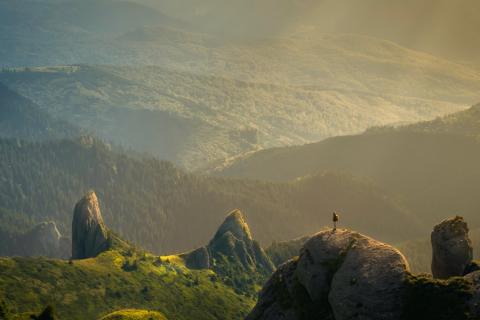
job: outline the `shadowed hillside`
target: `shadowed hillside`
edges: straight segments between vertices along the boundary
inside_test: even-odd
[[[463,214],[475,228],[480,224],[476,191],[480,173],[478,165],[480,157],[478,122],[479,118],[479,105],[466,111],[432,121],[398,128],[388,127],[369,130],[365,134],[354,136],[336,137],[318,143],[294,147],[273,149],[259,152],[238,161],[221,173],[226,176],[244,177],[272,180],[287,180],[326,170],[342,170],[359,176],[368,177],[391,194],[397,196],[405,206],[411,210],[426,227],[443,217],[452,213]]]
[[[39,106],[6,87],[0,83],[0,136],[4,137],[17,138],[31,140],[41,140],[65,138],[72,138],[78,136],[82,131],[65,121],[55,119],[46,112],[42,111]]]
[[[56,222],[61,234],[69,236],[70,213],[77,196],[93,188],[105,202],[104,220],[125,238],[156,252],[186,251],[207,243],[225,213],[236,207],[242,209],[259,241],[265,245],[274,240],[285,240],[308,234],[329,223],[332,211],[340,209],[346,224],[388,240],[403,240],[416,233],[416,222],[409,212],[372,183],[345,174],[329,173],[290,183],[270,183],[255,181],[215,178],[187,174],[177,169],[170,163],[147,157],[138,157],[121,152],[112,151],[110,147],[90,137],[84,137],[78,140],[41,143],[31,143],[13,140],[0,140],[0,179],[5,182],[0,185],[0,203],[9,211],[23,213],[27,220],[35,223],[52,220]],[[399,230],[397,226],[409,224],[411,228]]]

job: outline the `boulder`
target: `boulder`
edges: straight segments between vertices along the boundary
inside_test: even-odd
[[[72,225],[72,259],[83,259],[97,256],[100,253],[109,249],[110,243],[107,229],[103,221],[97,197],[94,191],[90,191],[75,205],[74,214]]]
[[[261,293],[257,304],[247,319],[251,320],[278,319],[305,319],[318,320],[334,319],[338,320],[349,319],[401,319],[402,305],[405,301],[406,281],[409,269],[407,261],[399,251],[392,247],[355,232],[340,229],[334,230],[329,229],[316,234],[305,243],[297,260],[292,260],[281,266],[267,283]]]
[[[443,221],[439,224],[435,226],[431,235],[432,253],[432,273],[435,278],[444,279],[455,276],[460,276],[464,275],[466,270],[472,264],[473,254],[472,244],[468,234],[469,230],[467,224],[462,217],[457,216]]]

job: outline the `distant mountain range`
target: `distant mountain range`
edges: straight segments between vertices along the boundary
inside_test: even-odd
[[[480,71],[471,64],[459,64],[372,37],[376,34],[359,35],[319,31],[316,26],[298,26],[297,22],[282,32],[256,32],[257,37],[238,38],[226,27],[220,33],[210,29],[222,21],[211,16],[228,9],[234,11],[223,14],[225,25],[235,28],[233,16],[255,18],[244,25],[255,26],[257,14],[268,12],[274,5],[271,1],[224,2],[210,1],[199,3],[162,1],[154,3],[146,1],[43,1],[21,0],[0,3],[0,59],[3,69],[0,75],[0,82],[34,102],[57,119],[72,123],[104,139],[137,151],[150,153],[192,171],[224,166],[240,155],[261,149],[314,142],[333,136],[358,133],[372,126],[429,120],[441,115],[461,110],[480,100]],[[276,11],[288,21],[295,21],[316,4],[305,1],[292,3],[282,1],[275,4]],[[247,4],[259,9],[248,15]],[[273,18],[261,23],[276,26]],[[380,4],[370,0],[375,8],[384,8]],[[331,12],[341,10],[333,6]]]
[[[317,143],[302,146],[279,148],[262,151],[238,160],[220,173],[224,176],[261,179],[273,181],[286,181],[328,170],[339,170],[370,179],[390,193],[400,199],[403,204],[413,212],[424,225],[435,223],[447,216],[457,214],[465,216],[473,227],[478,227],[480,223],[478,212],[480,208],[476,199],[477,184],[480,178],[480,170],[478,164],[480,160],[479,136],[480,106],[477,105],[467,110],[435,120],[407,126],[374,128],[360,135],[336,137]]]
[[[308,0],[257,0],[235,1],[211,0],[202,1],[188,0],[166,0],[162,1],[148,0],[136,0],[136,1],[159,9],[166,13],[189,21],[199,29],[222,35],[226,38],[236,37],[242,39],[248,39],[283,34],[297,29],[313,28],[319,33],[341,32],[362,34],[392,41],[415,50],[423,51],[457,60],[470,60],[479,61],[480,45],[476,32],[480,27],[478,17],[480,13],[480,4],[475,0],[410,0],[400,1],[368,0],[361,1],[349,0],[326,0],[322,1]]]
[[[316,49],[318,60],[306,55],[296,57],[291,46],[283,50],[286,56],[275,59],[268,58],[282,42],[258,49],[244,48],[253,55],[243,53],[239,48],[211,51],[224,56],[218,59],[212,57],[212,64],[237,58],[238,62],[203,72],[172,71],[162,67],[77,66],[5,69],[0,75],[0,81],[37,104],[44,110],[58,118],[72,123],[107,140],[141,152],[147,152],[192,170],[224,165],[230,158],[259,149],[318,141],[331,136],[358,133],[371,126],[424,120],[459,110],[480,98],[480,75],[463,67],[406,50],[392,44],[384,43],[389,50],[377,52],[375,48],[384,47],[381,41],[354,37],[325,37]],[[290,54],[299,62],[291,65],[285,61]],[[257,66],[259,70],[244,68],[249,64]],[[213,72],[224,76],[198,75]],[[387,65],[392,70],[378,72]]]

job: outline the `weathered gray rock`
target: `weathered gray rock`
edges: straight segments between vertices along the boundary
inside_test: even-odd
[[[468,228],[467,224],[462,217],[458,217],[448,219],[435,226],[431,235],[432,251],[432,273],[435,278],[444,279],[455,276],[463,276],[467,267],[471,265],[473,257],[473,250],[471,241],[468,235]]]
[[[70,256],[70,251],[71,245],[69,239],[62,236],[59,231],[55,222],[51,221],[47,222],[43,222],[36,225],[31,229],[24,233],[10,235],[9,250],[3,254],[14,256],[27,256],[31,257],[40,256],[52,258],[68,259]]]
[[[405,282],[409,268],[406,260],[398,250],[390,246],[366,237],[353,236],[354,240],[347,252],[341,266],[334,275],[328,299],[336,319],[362,319],[366,320],[375,319],[400,319],[402,312],[402,306],[406,291]]]
[[[75,205],[74,214],[72,225],[72,259],[83,259],[97,256],[97,255],[109,249],[108,231],[103,221],[97,197],[94,191],[90,191]]]
[[[258,303],[247,317],[246,320],[275,320],[279,319],[284,320],[300,320],[301,318],[296,309],[294,296],[296,284],[298,283],[294,274],[297,267],[297,261],[292,260],[280,266],[263,287],[259,295]]]
[[[22,240],[25,250],[25,255],[30,256],[42,256],[54,258],[60,258],[67,259],[69,256],[69,240],[61,235],[55,222],[52,221],[48,222],[44,222],[37,225],[23,236]],[[68,248],[64,245],[68,242]]]
[[[329,319],[341,320],[352,319],[380,319],[391,320],[400,319],[406,291],[406,279],[409,269],[407,261],[400,252],[392,247],[355,232],[337,229],[323,231],[315,235],[305,243],[298,260],[293,260],[280,267],[261,292],[258,303],[247,319],[251,320],[298,319],[324,320]]]

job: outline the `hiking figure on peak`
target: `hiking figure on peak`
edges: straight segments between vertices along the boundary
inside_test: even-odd
[[[337,223],[339,220],[339,214],[338,216],[337,212],[333,212],[332,220],[333,222],[334,228],[333,226],[333,230],[334,232],[337,228]]]

